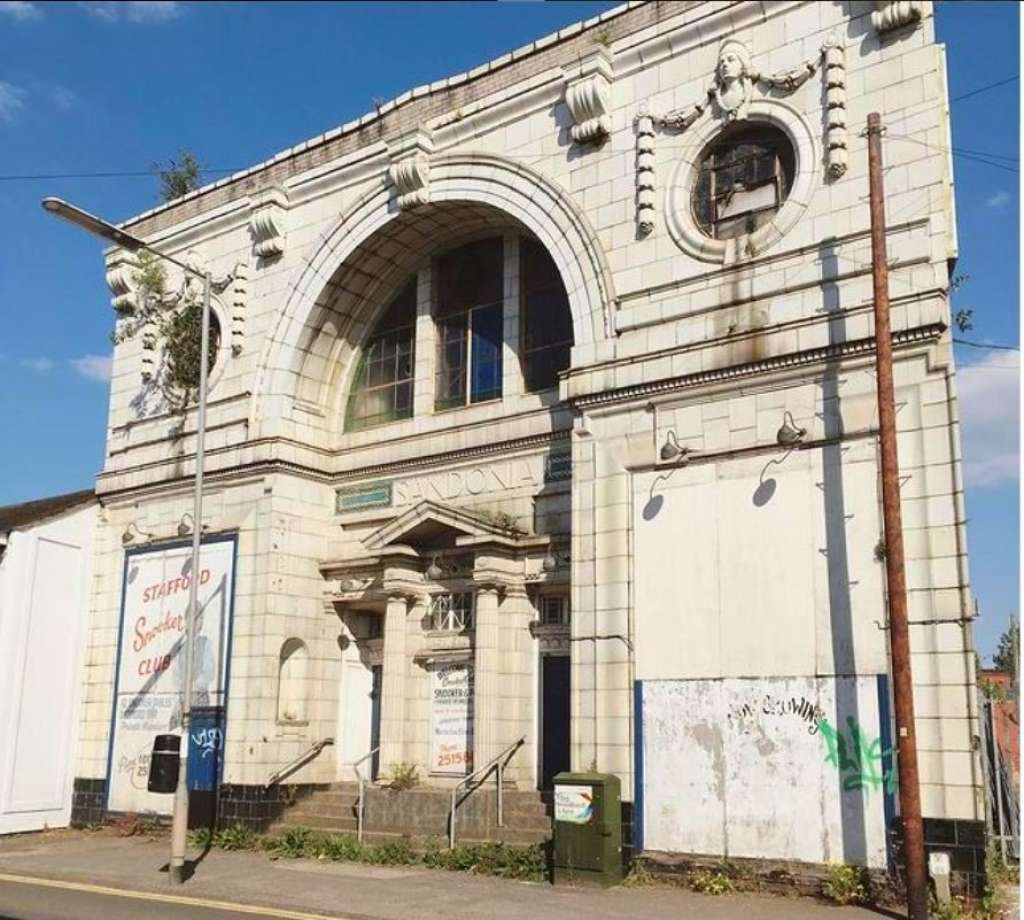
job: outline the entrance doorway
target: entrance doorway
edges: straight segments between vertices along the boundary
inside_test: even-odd
[[[370,750],[376,750],[371,759],[369,778],[375,782],[378,777],[380,754],[379,750],[380,742],[382,670],[382,665],[373,665],[372,670],[371,699]]]
[[[368,667],[355,657],[344,662],[340,719],[341,729],[340,764],[348,769],[380,744],[380,733],[382,666]],[[358,768],[365,778],[376,779],[379,760],[379,754]]]
[[[555,774],[570,770],[570,656],[541,656],[541,776],[540,789],[551,789]]]

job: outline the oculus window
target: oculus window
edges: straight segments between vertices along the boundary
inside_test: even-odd
[[[466,244],[439,258],[436,263],[436,300],[434,313],[437,330],[437,353],[435,395],[435,409],[446,409],[498,398],[502,396],[503,306],[503,247],[500,237]]]
[[[702,156],[698,176],[693,190],[692,207],[695,222],[704,234],[715,239],[733,239],[753,232],[771,220],[785,202],[793,182],[795,157],[792,145],[787,135],[775,126],[753,122],[744,122],[728,129],[711,143]]]
[[[414,278],[388,306],[371,335],[364,344],[347,409],[347,427],[351,429],[363,428],[412,417],[413,408],[414,337],[416,314],[416,286]]]
[[[571,348],[574,342],[571,315],[566,291],[556,265],[546,249],[534,240],[520,238],[520,251],[522,305],[524,317],[522,364],[526,391],[533,392],[557,386],[559,371],[569,368]]]

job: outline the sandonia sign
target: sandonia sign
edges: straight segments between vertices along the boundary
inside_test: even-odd
[[[473,727],[472,722],[474,664],[469,661],[439,662],[432,669],[431,684],[431,773],[466,775],[472,768]]]
[[[167,733],[180,734],[182,725],[181,696],[184,680],[184,660],[181,654],[191,579],[191,547],[186,544],[131,552],[126,557],[118,648],[118,658],[108,780],[108,809],[112,811],[170,813],[170,796],[147,792],[149,762],[155,735]],[[231,612],[234,593],[235,538],[215,538],[204,541],[201,552],[193,670],[193,706],[211,709],[225,707]],[[209,729],[192,741],[201,747],[209,741]],[[222,748],[223,729],[216,734]]]
[[[349,513],[387,507],[401,508],[415,504],[425,499],[447,503],[466,498],[522,489],[530,491],[539,490],[546,483],[571,479],[571,456],[567,451],[535,455],[493,464],[459,468],[416,477],[374,481],[337,489],[335,509],[337,513]]]

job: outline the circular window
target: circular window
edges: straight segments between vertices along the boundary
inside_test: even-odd
[[[719,134],[702,152],[697,179],[693,186],[691,205],[694,222],[705,236],[718,240],[734,239],[752,233],[772,220],[788,197],[794,180],[796,158],[792,144],[785,132],[768,123],[748,121],[731,126]]]
[[[201,330],[202,303],[191,302],[177,312],[168,324],[166,339],[166,381],[169,386],[184,393],[187,399],[195,398],[191,391],[198,389],[201,351]],[[211,306],[208,344],[207,371],[212,371],[217,359],[222,337],[220,320]]]

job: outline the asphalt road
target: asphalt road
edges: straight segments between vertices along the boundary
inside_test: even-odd
[[[248,920],[263,918],[284,918],[288,920],[319,920],[320,915],[297,912],[276,913],[272,908],[245,907],[238,911],[238,905],[212,906],[202,899],[140,894],[120,893],[92,886],[63,883],[15,882],[0,880],[0,920],[151,920]]]

